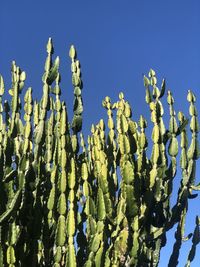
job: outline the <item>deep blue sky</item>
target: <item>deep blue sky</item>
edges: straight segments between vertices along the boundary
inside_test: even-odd
[[[200,0],[170,0],[166,1],[158,0],[147,1],[142,0],[116,1],[108,0],[94,1],[90,0],[80,1],[71,1],[63,0],[55,1],[49,0],[33,1],[21,0],[17,1],[1,0],[0,9],[0,72],[4,77],[8,91],[10,84],[10,71],[11,61],[15,60],[20,67],[27,72],[27,86],[32,86],[35,98],[41,95],[42,89],[41,77],[43,72],[46,55],[46,43],[49,37],[53,38],[55,50],[55,55],[59,55],[61,60],[62,90],[71,116],[73,93],[71,83],[70,63],[68,52],[70,45],[74,44],[78,51],[78,57],[81,61],[84,86],[83,94],[84,104],[84,122],[85,134],[89,133],[91,122],[97,123],[99,119],[107,115],[101,106],[102,99],[108,94],[116,102],[119,92],[123,91],[127,100],[131,103],[136,121],[142,113],[149,121],[149,111],[144,99],[144,90],[142,77],[143,73],[147,74],[151,67],[157,72],[159,78],[165,77],[167,81],[167,87],[172,90],[176,102],[175,106],[177,111],[181,110],[187,112],[188,106],[186,100],[187,90],[192,89],[198,98],[197,102],[198,110],[200,109]],[[168,247],[167,251],[163,250],[160,266],[166,267],[168,254],[172,249]],[[184,266],[188,244],[183,251],[179,267]],[[192,230],[194,225],[194,217],[191,213],[187,222]],[[200,210],[197,205],[193,205],[193,214],[200,214]],[[199,255],[191,266],[198,266],[200,259]]]

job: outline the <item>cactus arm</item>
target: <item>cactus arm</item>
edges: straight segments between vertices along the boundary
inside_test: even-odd
[[[0,224],[4,223],[4,222],[9,220],[9,219],[12,215],[14,211],[16,211],[19,207],[21,200],[22,193],[22,189],[19,189],[15,194],[15,195],[8,207],[8,210],[4,212],[4,213],[0,215]]]
[[[187,260],[187,264],[186,262],[185,267],[189,267],[191,266],[191,262],[193,261],[195,256],[196,250],[197,245],[200,243],[200,231],[199,227],[200,223],[199,224],[199,219],[200,218],[196,217],[196,227],[195,227],[192,239],[192,246],[189,252],[189,254]]]
[[[79,60],[76,59],[76,51],[73,45],[72,44],[69,54],[72,62],[71,64],[72,78],[72,82],[74,89],[74,97],[75,95],[74,104],[74,109],[73,107],[74,114],[72,122],[72,128],[73,132],[75,135],[82,130],[82,118],[83,106],[81,93],[82,87],[81,72],[80,68],[80,64]]]
[[[175,234],[175,238],[176,240],[173,247],[173,251],[170,257],[169,261],[168,266],[177,266],[178,264],[179,253],[181,248],[182,242],[184,239],[184,232],[185,222],[186,212],[187,212],[186,208],[182,210],[181,219],[178,224],[177,227]]]

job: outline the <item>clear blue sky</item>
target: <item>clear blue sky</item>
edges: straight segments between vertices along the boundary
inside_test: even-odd
[[[188,106],[186,100],[187,90],[192,88],[198,99],[196,104],[200,112],[200,0],[170,0],[166,1],[160,0],[126,0],[122,1],[104,0],[99,1],[85,0],[74,1],[60,0],[56,1],[48,0],[35,1],[21,0],[17,1],[1,0],[0,7],[0,72],[4,77],[8,91],[10,84],[10,71],[11,61],[15,60],[20,67],[27,72],[27,86],[32,86],[35,97],[41,95],[42,89],[41,77],[43,72],[46,55],[46,43],[49,37],[53,38],[55,50],[55,55],[59,55],[61,60],[62,88],[69,112],[71,117],[73,93],[71,84],[70,61],[68,57],[69,45],[74,44],[78,51],[78,57],[81,61],[84,86],[83,94],[84,104],[84,124],[85,132],[89,133],[91,122],[97,123],[100,118],[107,116],[101,105],[102,100],[107,94],[116,102],[119,92],[123,91],[127,100],[131,103],[134,117],[138,119],[141,113],[149,120],[149,111],[144,99],[144,90],[142,78],[142,74],[148,72],[151,67],[157,72],[159,78],[166,77],[167,81],[167,87],[172,90],[176,102],[175,106],[177,111],[181,110],[187,113]],[[194,228],[194,215],[200,214],[199,205],[192,205],[192,211],[187,221],[190,231]],[[160,266],[163,267],[167,266],[167,259],[171,250],[172,242],[170,237],[170,246],[163,250]],[[179,267],[184,266],[189,242],[182,251]],[[200,259],[198,247],[196,259],[192,266],[199,266]],[[198,173],[200,168],[198,163]]]

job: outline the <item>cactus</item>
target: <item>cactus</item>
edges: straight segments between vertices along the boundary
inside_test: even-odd
[[[188,208],[188,200],[197,197],[193,192],[200,190],[200,185],[196,183],[196,164],[200,155],[198,137],[199,128],[197,110],[195,106],[196,98],[192,91],[188,91],[187,99],[189,103],[189,120],[181,111],[176,118],[174,98],[171,91],[167,91],[167,101],[169,108],[169,127],[164,119],[164,103],[166,84],[164,79],[159,87],[155,71],[151,69],[144,79],[146,94],[145,99],[150,109],[150,123],[141,114],[139,121],[135,120],[129,103],[122,92],[119,95],[119,100],[114,104],[107,95],[102,103],[107,113],[107,126],[103,119],[91,127],[91,133],[85,141],[82,129],[82,118],[83,108],[82,89],[83,85],[80,66],[75,47],[71,46],[69,53],[71,60],[72,83],[74,95],[73,116],[71,123],[68,117],[66,104],[62,99],[60,84],[59,57],[53,58],[54,48],[50,37],[47,44],[47,55],[42,79],[43,85],[43,94],[41,100],[34,100],[34,90],[30,87],[26,90],[23,102],[20,97],[25,84],[26,75],[13,60],[11,72],[12,83],[10,91],[11,101],[4,100],[5,85],[3,78],[0,74],[0,254],[0,266],[28,266],[31,262],[33,266],[72,266],[98,267],[121,266],[143,266],[154,267],[159,266],[160,252],[166,244],[166,234],[176,223],[175,242],[168,266],[178,266],[180,249],[184,242],[192,237],[192,244],[185,267],[189,266],[194,258],[199,239],[199,218],[196,217],[195,231],[185,236],[185,224]],[[170,200],[173,193],[173,181],[180,166],[181,178],[176,203],[172,207]],[[146,130],[152,123],[151,138],[146,134]],[[191,137],[186,129],[189,122]]]

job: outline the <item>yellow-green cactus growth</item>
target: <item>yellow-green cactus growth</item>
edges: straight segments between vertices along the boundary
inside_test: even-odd
[[[188,200],[196,197],[192,190],[200,190],[200,186],[196,182],[196,163],[200,155],[198,140],[199,127],[197,109],[195,105],[196,97],[192,91],[188,90],[189,116],[175,110],[175,102],[170,90],[167,94],[167,101],[169,108],[169,123],[164,118],[166,82],[163,78],[160,86],[155,71],[151,69],[146,77],[144,75],[145,99],[150,111],[149,121],[142,114],[139,119],[134,117],[130,104],[125,98],[124,93],[120,92],[118,101],[113,103],[107,95],[102,103],[107,113],[107,119],[100,118],[98,124],[92,124],[91,133],[85,140],[82,130],[83,119],[82,78],[80,62],[77,58],[77,51],[72,44],[69,53],[71,63],[72,83],[74,98],[72,119],[68,119],[67,106],[63,100],[60,86],[61,76],[59,68],[60,62],[59,57],[54,57],[53,39],[49,38],[46,49],[47,53],[42,80],[43,84],[41,100],[34,99],[34,89],[26,87],[26,73],[20,69],[13,60],[11,69],[12,79],[11,88],[6,88],[3,78],[0,74],[0,241],[0,266],[69,267],[106,267],[113,266],[154,267],[159,266],[160,253],[166,243],[166,233],[177,224],[174,247],[168,266],[177,266],[180,249],[184,241],[192,237],[192,246],[185,266],[191,266],[199,240],[199,218],[197,217],[194,233],[185,236],[185,225],[188,208]],[[173,193],[173,181],[178,171],[180,179],[176,203],[172,205],[170,200]],[[11,100],[4,100],[8,91]]]

